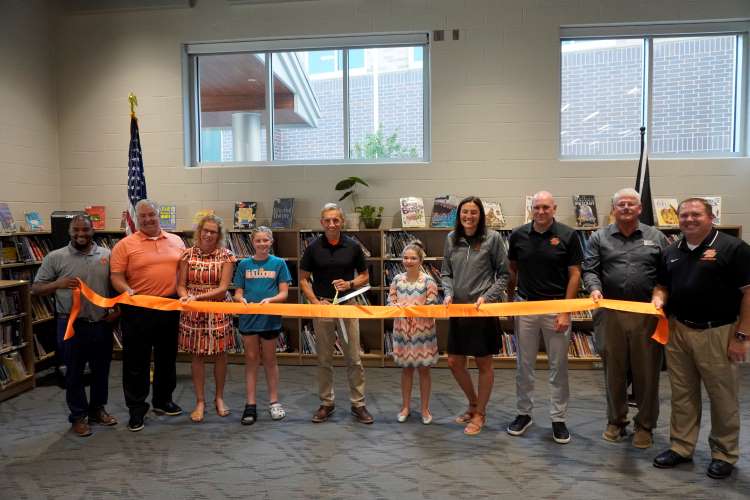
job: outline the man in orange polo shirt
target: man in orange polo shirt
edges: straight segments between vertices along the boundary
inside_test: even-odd
[[[121,305],[122,310],[123,350],[123,385],[125,400],[130,412],[129,430],[135,432],[143,429],[145,416],[149,408],[146,399],[149,393],[149,382],[151,354],[153,349],[154,367],[152,404],[154,413],[173,416],[181,414],[182,410],[171,398],[176,385],[176,363],[179,311],[164,311]],[[112,285],[118,292],[176,298],[176,282],[178,261],[185,247],[180,237],[161,230],[158,205],[152,201],[143,199],[136,204],[138,231],[118,242],[113,249],[110,264]]]

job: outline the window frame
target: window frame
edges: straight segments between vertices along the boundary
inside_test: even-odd
[[[188,168],[266,167],[312,165],[426,164],[431,163],[431,143],[430,96],[431,92],[430,71],[430,38],[427,32],[410,32],[404,33],[353,35],[321,37],[301,37],[278,39],[257,39],[234,41],[195,42],[182,44],[182,75],[184,164]],[[344,158],[321,160],[273,160],[274,133],[274,112],[263,112],[263,125],[267,131],[267,139],[264,147],[270,160],[256,161],[200,162],[200,107],[198,58],[202,55],[248,53],[263,53],[265,57],[266,85],[266,110],[274,110],[273,96],[273,54],[313,50],[343,50],[342,65],[343,86],[342,90],[343,112]],[[349,77],[348,58],[350,49],[363,49],[423,46],[422,75],[422,155],[415,159],[356,159],[351,157],[350,145],[349,100]],[[353,74],[360,70],[355,68]]]
[[[651,158],[666,159],[678,159],[737,158],[748,157],[750,140],[750,127],[748,111],[748,82],[750,78],[750,19],[735,19],[729,20],[672,23],[658,22],[643,24],[573,25],[561,26],[560,31],[558,57],[559,76],[558,95],[558,110],[562,110],[562,43],[566,41],[608,39],[622,39],[633,38],[643,40],[644,54],[642,112],[642,126],[646,126],[646,148]],[[655,39],[682,37],[725,36],[737,36],[736,58],[737,66],[734,77],[734,141],[736,145],[736,152],[720,152],[652,153],[650,145],[650,131],[653,126],[653,43]],[[562,111],[558,111],[558,159],[565,161],[600,161],[638,158],[638,154],[634,155],[583,156],[562,154]]]

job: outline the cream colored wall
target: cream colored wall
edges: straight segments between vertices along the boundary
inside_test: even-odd
[[[202,207],[215,208],[219,215],[230,217],[235,200],[258,200],[260,220],[268,219],[274,197],[297,197],[296,220],[299,227],[316,227],[318,207],[334,198],[334,182],[351,174],[365,177],[372,185],[361,195],[360,202],[384,205],[389,216],[397,213],[399,196],[423,196],[429,208],[435,195],[449,193],[500,200],[512,226],[522,221],[524,195],[547,188],[559,197],[559,219],[572,223],[572,193],[595,193],[602,213],[612,192],[634,183],[636,161],[566,162],[558,161],[559,75],[559,25],[570,24],[750,17],[750,2],[742,0],[637,2],[572,0],[503,1],[413,0],[324,0],[260,6],[232,6],[223,0],[198,0],[196,8],[61,17],[58,44],[60,71],[58,75],[61,197],[65,209],[79,208],[87,204],[107,205],[110,225],[117,225],[119,211],[125,207],[128,133],[128,91],[138,94],[142,144],[149,196],[160,202],[177,204],[180,227],[189,227],[192,214]],[[460,28],[462,40],[433,43],[431,47],[432,87],[432,162],[428,165],[254,167],[187,169],[183,166],[180,44],[191,41],[277,37],[316,34],[388,32],[445,29]],[[654,195],[680,198],[694,193],[723,195],[724,223],[750,225],[750,208],[743,198],[750,190],[750,159],[652,160],[652,188]]]
[[[37,210],[48,225],[50,212],[60,207],[57,116],[57,104],[54,74],[54,35],[53,14],[46,1],[7,0],[2,3],[2,14],[0,18],[0,60],[2,67],[0,74],[0,201],[7,202],[17,223],[24,221],[24,211]]]

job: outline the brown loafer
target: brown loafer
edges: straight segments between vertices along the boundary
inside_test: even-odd
[[[367,410],[365,406],[361,406],[357,407],[353,406],[351,408],[351,412],[356,418],[358,422],[365,424],[373,424],[374,420],[371,414]]]
[[[333,412],[334,414],[335,407],[331,406],[321,405],[315,413],[312,418],[312,423],[321,423],[326,421]]]
[[[89,423],[96,424],[104,426],[112,426],[116,425],[119,421],[115,417],[111,415],[102,407],[97,410],[92,414],[89,415]]]
[[[72,423],[71,429],[74,433],[80,437],[86,437],[91,435],[92,433],[91,429],[85,419],[79,419]]]

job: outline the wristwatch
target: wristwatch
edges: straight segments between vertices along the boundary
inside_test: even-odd
[[[734,335],[736,339],[742,342],[748,341],[750,337],[746,334],[742,332],[738,331],[736,331]]]

